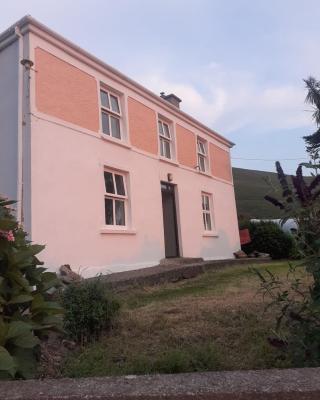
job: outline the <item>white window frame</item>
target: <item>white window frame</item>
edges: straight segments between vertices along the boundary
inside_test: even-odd
[[[129,212],[128,214],[129,207],[128,203],[129,203],[128,191],[127,178],[127,174],[121,171],[110,169],[105,168],[103,172],[104,194],[104,224],[108,229],[121,230],[128,228],[128,224]],[[113,184],[115,192],[117,192],[117,188],[116,184],[115,175],[118,175],[122,177],[123,181],[125,195],[121,195],[116,193],[110,193],[106,191],[105,178],[104,173],[108,173],[112,174]],[[116,217],[115,208],[116,200],[123,201],[124,203],[124,211],[125,225],[116,225]],[[106,224],[106,209],[105,200],[110,198],[113,202],[113,224]]]
[[[202,191],[201,196],[201,200],[202,216],[204,231],[207,232],[213,232],[214,230],[213,205],[212,196],[212,195],[208,193]],[[205,203],[204,198],[208,198],[208,205],[209,209],[206,209],[204,206]],[[209,226],[205,217],[207,215],[209,215],[211,227],[210,228],[209,230]]]
[[[100,87],[100,93],[99,91],[100,101],[100,112],[101,126],[101,130],[102,134],[115,140],[124,141],[122,125],[122,120],[121,103],[119,95],[118,95],[114,92],[106,88],[102,87]],[[119,128],[120,138],[117,138],[119,137],[113,135],[112,129],[111,120],[112,117],[118,120],[119,122]],[[103,114],[106,114],[108,117],[109,125],[109,129],[110,133],[109,134],[103,131]],[[111,96],[117,99],[118,109],[119,107],[119,112],[116,111],[111,108]],[[106,94],[108,98],[109,108],[105,106],[102,104],[101,95],[102,91]]]
[[[202,137],[197,137],[197,164],[199,171],[199,172],[206,173],[207,173],[208,169],[208,156],[207,141],[201,138]],[[203,165],[202,167],[201,160],[203,160]],[[203,149],[201,149],[200,143],[203,147]]]
[[[160,156],[167,159],[172,160],[173,160],[173,135],[170,123],[166,121],[161,118],[158,118],[158,124],[159,146]],[[169,158],[166,154],[164,142],[169,144],[170,157]],[[168,136],[165,135],[165,131],[164,126],[166,126],[168,131]],[[160,128],[161,125],[161,130]],[[161,131],[162,128],[162,133]]]

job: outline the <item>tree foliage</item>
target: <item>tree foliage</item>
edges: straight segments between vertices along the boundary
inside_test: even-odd
[[[33,376],[36,370],[40,341],[52,330],[62,330],[62,307],[50,300],[51,294],[59,286],[60,282],[55,273],[46,271],[36,255],[43,250],[44,246],[33,244],[26,239],[27,235],[18,224],[14,217],[10,207],[14,202],[0,198],[0,378],[29,378]]]
[[[312,109],[312,117],[314,121],[317,128],[315,132],[311,134],[307,135],[303,137],[305,141],[306,145],[306,149],[310,157],[310,163],[304,163],[303,166],[314,169],[316,173],[320,166],[319,162],[320,140],[320,82],[311,76],[304,81],[306,85],[307,92],[306,99],[306,103],[311,105]]]

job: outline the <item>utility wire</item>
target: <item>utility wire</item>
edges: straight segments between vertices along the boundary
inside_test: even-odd
[[[265,161],[269,162],[284,161],[293,161],[304,160],[308,160],[308,159],[304,157],[305,158],[296,158],[278,159],[268,159],[250,158],[232,157],[231,158],[231,159],[238,160],[255,161]]]

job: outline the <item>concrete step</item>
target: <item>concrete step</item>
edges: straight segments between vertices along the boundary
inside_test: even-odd
[[[173,266],[181,265],[185,265],[197,263],[205,261],[202,259],[204,258],[200,258],[182,257],[178,257],[176,258],[165,258],[161,260],[160,261],[160,265],[164,265],[168,266],[172,265]]]
[[[160,265],[136,270],[126,271],[101,276],[98,278],[110,288],[118,290],[124,290],[129,287],[140,286],[151,286],[171,282],[176,282],[180,280],[193,278],[206,271],[215,270],[220,270],[225,268],[234,267],[245,265],[249,266],[255,264],[260,264],[273,262],[270,258],[258,258],[254,259],[250,258],[244,259],[230,259],[195,262],[188,264],[182,264]],[[97,278],[89,278],[93,280]]]

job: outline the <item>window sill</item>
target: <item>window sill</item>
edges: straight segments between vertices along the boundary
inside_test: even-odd
[[[219,236],[217,232],[215,231],[205,231],[207,232],[203,232],[202,236],[205,237],[217,237]]]
[[[169,159],[165,157],[161,156],[159,156],[159,160],[163,162],[165,162],[171,164],[175,166],[179,166],[179,164],[175,161],[171,159]]]
[[[104,140],[115,144],[126,148],[129,149],[131,149],[131,146],[126,142],[122,140],[114,138],[105,134],[101,133],[100,132],[100,137]]]
[[[108,228],[104,227],[100,229],[100,233],[103,234],[113,234],[130,235],[134,235],[136,234],[136,230],[134,229],[120,229]]]
[[[205,172],[198,170],[198,173],[207,177],[213,178],[212,177],[208,172]]]

